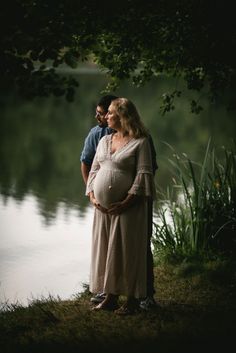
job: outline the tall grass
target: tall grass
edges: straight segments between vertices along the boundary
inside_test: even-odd
[[[223,154],[222,161],[218,159],[214,149],[209,141],[207,145],[205,155],[202,163],[196,163],[189,158],[185,153],[181,157],[174,152],[173,159],[169,160],[174,175],[172,184],[164,194],[162,191],[158,207],[158,221],[154,225],[153,243],[154,247],[154,254],[157,258],[161,256],[188,257],[206,255],[211,252],[218,254],[223,253],[231,254],[236,253],[236,147],[234,142],[233,147],[229,150],[222,148]]]

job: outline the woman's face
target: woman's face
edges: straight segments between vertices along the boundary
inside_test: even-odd
[[[113,129],[115,130],[119,130],[121,128],[120,117],[117,115],[115,106],[112,103],[109,107],[108,112],[106,116],[108,127]]]

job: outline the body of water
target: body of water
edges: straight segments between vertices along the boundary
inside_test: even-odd
[[[2,99],[0,110],[1,115],[0,128],[0,262],[0,302],[20,302],[26,305],[31,300],[52,295],[67,299],[81,291],[84,283],[89,283],[90,248],[92,228],[93,210],[84,194],[85,188],[81,175],[79,160],[85,137],[92,126],[96,123],[94,116],[96,103],[100,97],[99,92],[105,88],[106,80],[104,75],[89,74],[78,75],[80,86],[74,103],[68,103],[62,98],[38,98],[29,102],[23,101],[14,95]],[[130,98],[136,105],[153,138],[157,151],[159,169],[156,178],[158,188],[166,189],[173,178],[168,160],[173,154],[169,144],[180,154],[185,153],[194,161],[202,161],[209,137],[217,152],[223,145],[230,145],[230,140],[235,136],[235,113],[228,113],[220,103],[212,105],[203,97],[204,111],[199,115],[192,115],[189,110],[189,97],[181,98],[176,105],[176,110],[165,116],[159,114],[160,95],[173,87],[174,83],[166,78],[158,78],[141,88],[135,88],[126,82],[113,94]]]
[[[41,217],[38,212],[37,202],[33,195],[27,195],[27,197],[20,203],[10,196],[6,203],[0,198],[1,243],[0,252],[1,265],[0,274],[1,281],[0,290],[0,299],[3,304],[7,302],[14,303],[19,302],[25,305],[30,301],[34,299],[46,298],[50,295],[55,297],[59,296],[65,299],[71,297],[82,289],[84,283],[88,283],[89,276],[91,231],[92,225],[91,221],[93,212],[92,208],[88,208],[85,217],[80,218],[75,210],[71,210],[67,213],[63,204],[59,205],[57,214],[53,222],[49,225],[44,224]]]

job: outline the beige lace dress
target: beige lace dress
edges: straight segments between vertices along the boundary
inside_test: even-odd
[[[90,290],[93,294],[102,292],[128,296],[131,295],[137,298],[145,297],[146,293],[146,264],[147,242],[147,198],[155,196],[155,190],[152,171],[152,164],[149,143],[147,138],[132,139],[125,145],[114,153],[111,153],[111,147],[112,135],[106,135],[99,142],[87,183],[86,194],[93,190],[95,197],[102,206],[108,208],[111,203],[123,200],[128,194],[135,194],[140,195],[137,202],[120,215],[107,215],[95,208],[93,225],[92,246],[90,277]]]

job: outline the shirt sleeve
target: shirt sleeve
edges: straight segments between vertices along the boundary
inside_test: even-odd
[[[95,139],[94,134],[91,130],[90,132],[86,138],[85,140],[83,149],[81,154],[80,161],[86,164],[87,165],[91,166],[96,152],[96,147],[97,147]]]
[[[156,193],[154,181],[153,172],[152,159],[150,146],[148,138],[144,138],[140,143],[137,151],[136,160],[136,174],[134,182],[131,187],[128,193],[138,195],[149,197],[155,199],[156,197]]]

